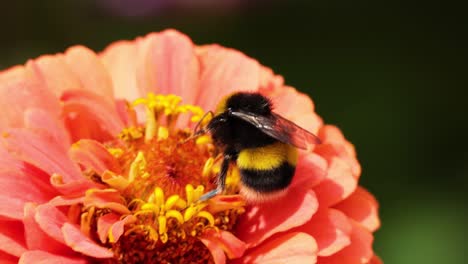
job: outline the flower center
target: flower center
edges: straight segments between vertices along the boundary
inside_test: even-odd
[[[124,129],[118,138],[105,144],[106,148],[116,159],[118,165],[111,171],[107,171],[100,175],[101,181],[117,191],[126,209],[119,215],[120,223],[124,223],[123,232],[115,234],[116,226],[109,228],[106,242],[102,243],[113,250],[115,258],[110,262],[127,263],[209,263],[213,261],[209,250],[200,240],[207,232],[223,230],[232,231],[238,216],[244,212],[242,199],[214,199],[207,201],[198,201],[201,195],[214,188],[219,165],[215,158],[217,150],[207,135],[193,140],[188,139],[192,134],[190,129],[177,127],[181,114],[191,114],[191,122],[204,122],[202,108],[190,105],[180,105],[180,98],[173,95],[166,96],[149,94],[148,97],[136,100],[133,105],[143,105],[146,113],[146,123],[143,127],[137,125]],[[107,208],[88,207],[82,215],[94,215],[94,219],[86,225],[99,229],[99,218],[111,211]],[[229,186],[227,195],[236,193],[236,173],[231,171],[228,182]]]

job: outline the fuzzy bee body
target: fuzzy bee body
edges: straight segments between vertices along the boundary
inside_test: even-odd
[[[263,200],[277,196],[285,191],[290,184],[294,175],[298,156],[297,147],[306,149],[311,145],[319,143],[319,139],[315,136],[286,119],[272,112],[272,105],[269,99],[258,93],[239,92],[227,97],[220,102],[213,117],[204,130],[210,133],[215,144],[223,150],[223,160],[218,178],[218,189],[204,195],[201,199],[207,199],[224,190],[227,172],[231,163],[235,163],[239,170],[241,183],[240,192],[249,200]]]
[[[295,172],[295,168],[297,161],[297,149],[290,145],[280,142],[276,142],[266,146],[241,150],[236,160],[236,164],[239,169],[241,180],[241,193],[250,200],[261,200],[271,198],[280,194],[290,185]]]

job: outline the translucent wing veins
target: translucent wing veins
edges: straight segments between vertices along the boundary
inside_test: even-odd
[[[316,136],[287,119],[275,113],[267,116],[259,115],[254,114],[242,111],[230,111],[231,115],[241,119],[253,125],[259,129],[264,133],[284,143],[289,144],[301,149],[310,150],[313,145],[321,143],[320,139]]]

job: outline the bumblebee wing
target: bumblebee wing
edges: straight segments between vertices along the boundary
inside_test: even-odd
[[[268,116],[257,115],[250,113],[238,111],[232,111],[231,114],[253,125],[266,134],[284,143],[289,144],[302,149],[309,150],[313,145],[322,143],[318,137],[285,118],[277,114],[273,113]]]

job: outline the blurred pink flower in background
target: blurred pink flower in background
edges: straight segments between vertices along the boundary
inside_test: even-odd
[[[195,1],[191,0],[101,0],[96,2],[96,3],[100,8],[116,15],[131,17],[141,17],[150,16],[156,14],[161,14],[165,11],[170,10],[189,10],[193,9],[198,10],[204,10],[208,12],[213,11],[217,12],[222,11],[232,11],[244,6],[251,5],[254,3],[243,0],[199,0]]]
[[[3,107],[0,123],[0,181],[3,187],[0,203],[0,257],[7,263],[37,263],[43,261],[49,263],[136,263],[147,262],[226,263],[381,263],[372,250],[373,233],[380,225],[377,202],[370,193],[357,184],[361,171],[354,148],[336,127],[323,124],[309,97],[284,84],[283,78],[240,52],[216,45],[195,46],[188,37],[174,30],[168,30],[131,41],[117,41],[99,54],[81,46],[72,47],[62,54],[46,55],[0,73],[0,103]],[[219,168],[213,160],[213,146],[208,139],[179,144],[190,135],[193,123],[198,121],[205,111],[212,110],[221,97],[239,90],[257,91],[271,98],[277,112],[319,136],[323,142],[310,152],[301,151],[295,177],[287,195],[282,199],[265,203],[247,205],[234,191],[202,203],[195,202],[207,189],[211,189]]]

